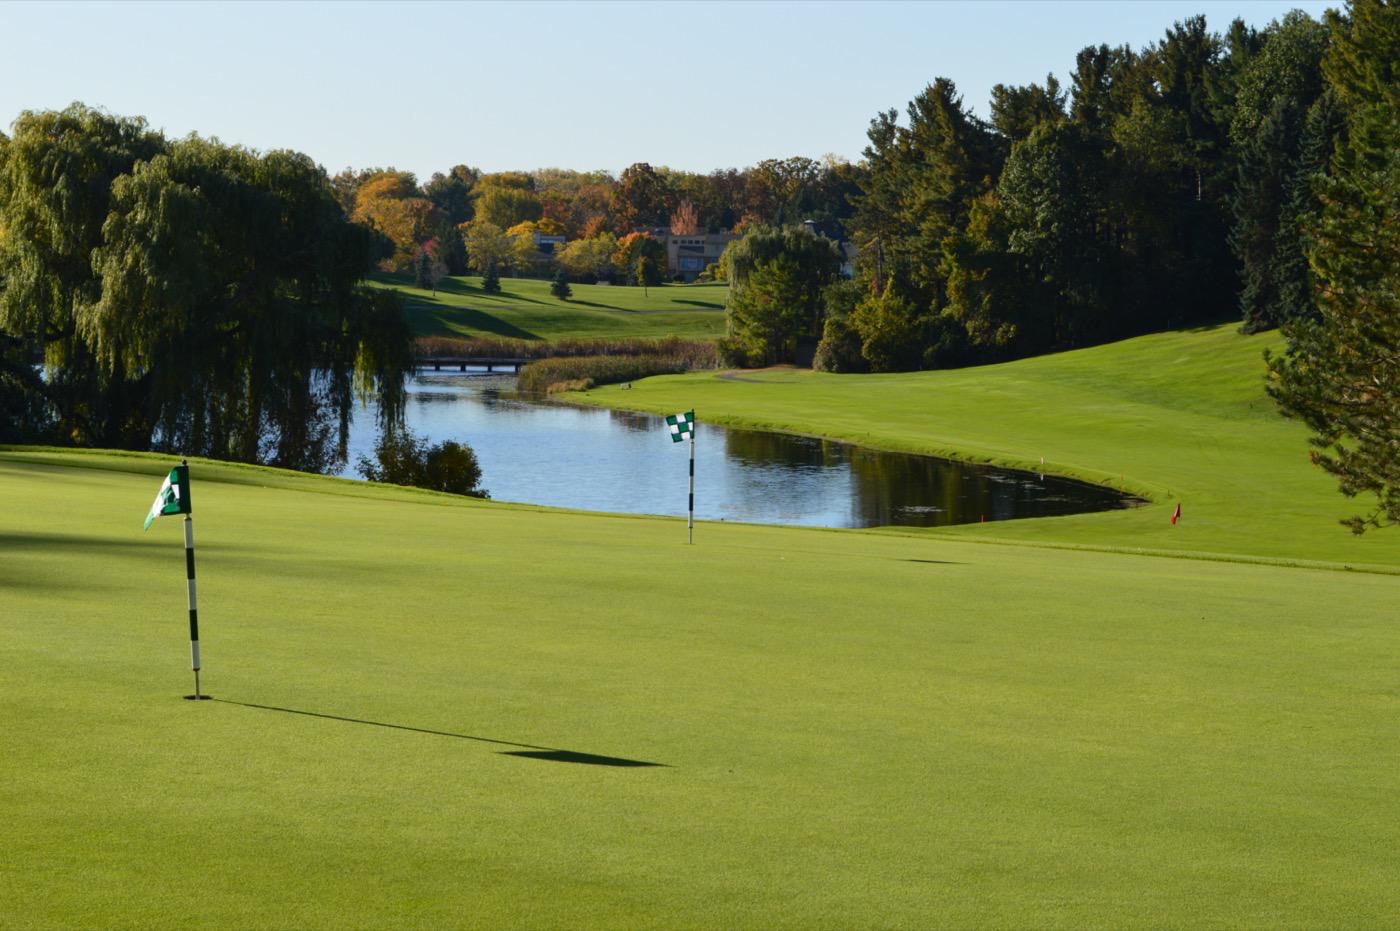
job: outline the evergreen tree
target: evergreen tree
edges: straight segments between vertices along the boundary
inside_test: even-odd
[[[1284,241],[1280,228],[1288,198],[1290,183],[1298,170],[1293,152],[1297,142],[1299,118],[1297,108],[1291,100],[1278,96],[1269,115],[1256,126],[1239,153],[1238,176],[1233,201],[1235,222],[1231,234],[1231,245],[1240,264],[1240,305],[1245,333],[1270,328],[1277,322],[1280,300],[1278,271],[1281,258],[1277,252]],[[1301,258],[1301,244],[1294,241],[1293,245]]]
[[[1092,136],[1075,123],[1040,125],[1026,141],[1014,148],[998,187],[1004,214],[1006,248],[1016,262],[998,269],[1004,290],[1017,286],[1014,298],[1002,298],[999,316],[1011,323],[1034,348],[1081,346],[1122,332],[1121,321],[1113,317],[1117,302],[1112,286],[1114,257],[1099,235],[1102,208],[1098,187],[1104,173],[1102,157]],[[985,336],[974,333],[974,342],[988,342]]]
[[[432,270],[432,260],[426,249],[421,249],[415,265],[415,283],[417,287],[426,289],[434,285]]]
[[[805,329],[802,310],[804,302],[804,273],[796,256],[781,254],[772,259],[763,261],[753,268],[744,287],[731,293],[727,308],[728,334],[720,341],[720,354],[731,364],[754,367],[794,361],[799,333]]]
[[[482,290],[486,293],[491,294],[499,293],[501,290],[499,268],[497,263],[493,262],[487,264],[483,272],[481,286]]]
[[[1313,461],[1338,478],[1340,490],[1347,496],[1375,496],[1375,508],[1343,522],[1358,534],[1370,527],[1400,524],[1400,319],[1396,304],[1400,289],[1400,129],[1400,5],[1386,0],[1353,0],[1348,19],[1329,13],[1332,39],[1323,62],[1324,74],[1345,115],[1346,141],[1335,149],[1330,177],[1318,181],[1323,206],[1311,234],[1310,265],[1316,280],[1320,320],[1297,320],[1284,328],[1290,345],[1287,354],[1270,359],[1270,392],[1288,414],[1299,417],[1312,429]]]
[[[1043,123],[1057,122],[1065,118],[1065,94],[1053,74],[1047,76],[1045,87],[1033,84],[1018,88],[999,84],[992,88],[991,121],[993,127],[1005,138],[1007,145],[1026,139],[1035,128]]]
[[[966,110],[953,82],[940,77],[907,105],[908,127],[899,127],[895,110],[880,114],[871,124],[865,152],[868,170],[861,182],[852,227],[861,250],[860,274],[871,292],[908,305],[914,318],[928,322],[948,304],[948,270],[943,263],[945,243],[965,229],[973,200],[986,191],[1000,172],[1006,141]],[[1026,111],[1051,113],[1057,105],[1054,89],[1002,89],[1006,113]],[[923,364],[925,345],[906,353],[880,353],[882,360],[897,358]],[[933,331],[915,326],[909,332],[923,334]]]
[[[1241,315],[1246,333],[1268,328],[1291,316],[1306,312],[1306,263],[1301,230],[1313,208],[1310,178],[1322,167],[1314,153],[1308,166],[1301,163],[1304,132],[1319,132],[1322,124],[1308,115],[1322,88],[1321,59],[1326,46],[1327,28],[1297,11],[1272,24],[1259,39],[1260,46],[1235,77],[1235,95],[1230,113],[1229,131],[1237,162],[1230,243],[1239,265]],[[1313,129],[1305,130],[1305,116],[1312,120]]]
[[[552,281],[550,289],[552,295],[561,300],[567,301],[572,296],[572,290],[566,272],[560,269],[555,275]]]
[[[1318,196],[1336,141],[1342,132],[1342,116],[1334,95],[1329,91],[1322,94],[1309,109],[1304,121],[1295,168],[1287,186],[1286,199],[1279,221],[1274,252],[1273,275],[1277,297],[1274,318],[1279,323],[1316,318],[1315,284],[1307,259],[1307,229],[1315,225],[1322,204]]]

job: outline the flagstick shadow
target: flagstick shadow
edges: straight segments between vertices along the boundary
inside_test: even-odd
[[[621,767],[667,767],[667,764],[604,756],[485,737],[335,715],[323,713],[214,698],[213,701],[254,709],[271,711],[426,734],[519,748],[511,751],[499,751],[500,754],[526,758],[591,765]]]

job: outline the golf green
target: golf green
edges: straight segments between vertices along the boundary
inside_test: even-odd
[[[687,547],[683,521],[556,512],[202,461],[191,462],[206,688],[219,700],[190,703],[181,528],[174,516],[139,529],[170,458],[11,448],[0,456],[0,710],[5,724],[0,755],[0,927],[942,927],[1387,926],[1400,911],[1397,576],[986,543],[953,537],[702,524]]]

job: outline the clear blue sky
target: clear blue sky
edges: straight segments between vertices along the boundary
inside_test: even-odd
[[[124,115],[141,115],[173,137],[193,131],[259,149],[293,148],[307,153],[330,169],[390,165],[428,175],[463,162],[491,171],[551,166],[618,171],[635,160],[701,172],[791,155],[859,157],[868,123],[878,110],[900,107],[936,76],[951,77],[973,109],[985,116],[991,86],[1039,81],[1051,70],[1065,82],[1079,48],[1102,42],[1139,47],[1161,36],[1173,21],[1201,12],[1219,32],[1237,15],[1260,27],[1295,7],[1317,16],[1332,3],[1262,0],[1075,2],[845,3],[155,3],[0,3],[0,125],[6,126],[24,109],[59,108],[76,99]]]

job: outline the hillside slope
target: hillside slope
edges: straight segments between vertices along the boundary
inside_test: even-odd
[[[873,446],[1039,470],[1073,476],[1145,495],[1153,504],[1140,509],[1073,517],[1016,521],[932,531],[979,538],[1378,566],[1400,568],[1400,531],[1376,532],[1356,539],[1337,522],[1366,503],[1342,498],[1333,480],[1309,463],[1305,429],[1281,417],[1263,389],[1263,349],[1281,346],[1277,334],[1242,336],[1233,325],[1152,335],[1099,347],[978,368],[891,375],[833,375],[788,369],[730,373],[697,373],[646,380],[623,392],[614,387],[568,396],[577,402],[665,413],[694,408],[702,421],[825,436]],[[1167,517],[1180,502],[1184,519],[1173,527]]]
[[[410,276],[375,276],[370,285],[396,289],[403,295],[409,322],[416,336],[486,336],[527,339],[658,338],[670,335],[696,339],[714,339],[724,334],[724,308],[728,288],[723,284],[667,284],[647,289],[633,287],[574,284],[572,297],[565,302],[550,294],[550,282],[532,279],[501,279],[501,292],[492,295],[481,290],[479,277],[448,278],[440,283],[436,293],[415,287]]]

